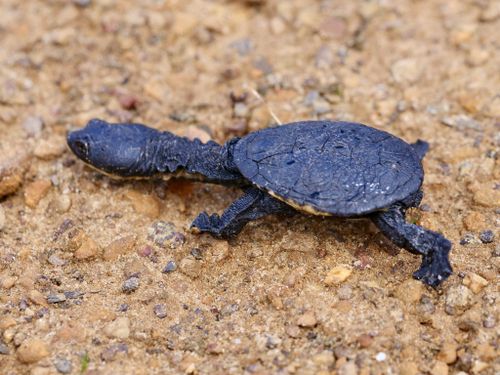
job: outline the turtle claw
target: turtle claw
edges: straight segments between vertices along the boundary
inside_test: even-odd
[[[451,243],[447,240],[443,239],[447,242],[443,242],[439,250],[423,256],[422,263],[420,267],[413,275],[414,278],[422,281],[426,284],[434,288],[435,288],[452,274],[452,268],[448,259],[448,254],[451,249]]]

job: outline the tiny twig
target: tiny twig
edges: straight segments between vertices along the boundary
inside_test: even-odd
[[[266,100],[253,88],[250,87],[249,90],[261,103],[265,105],[268,111],[274,120],[278,125],[282,125],[282,123],[271,108],[270,107]]]

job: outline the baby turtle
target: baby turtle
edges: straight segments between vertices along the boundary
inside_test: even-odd
[[[440,234],[405,221],[406,210],[411,207],[418,207],[423,196],[421,188],[424,174],[421,161],[428,149],[428,144],[420,140],[411,145],[390,134],[358,123],[327,121],[312,121],[298,122],[258,131],[243,137],[231,139],[222,146],[212,141],[205,144],[197,139],[191,140],[137,124],[111,124],[94,118],[84,128],[70,133],[67,140],[70,148],[80,159],[101,171],[112,176],[143,178],[164,174],[194,178],[209,182],[243,187],[245,193],[227,208],[222,215],[200,213],[190,227],[199,232],[207,232],[217,237],[230,237],[238,234],[247,222],[272,214],[300,211],[316,215],[348,217],[368,216],[386,237],[398,246],[423,257],[422,264],[414,274],[415,278],[435,288],[453,272],[448,259],[451,243]]]

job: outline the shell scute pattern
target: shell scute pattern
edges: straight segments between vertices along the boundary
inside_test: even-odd
[[[356,216],[383,209],[419,190],[423,179],[423,172],[420,160],[411,146],[402,140],[385,132],[355,123],[323,121],[325,122],[301,122],[259,131],[241,139],[235,146],[234,160],[243,175],[257,186],[288,202],[292,202],[299,206],[309,206],[320,213],[331,214],[339,216]]]

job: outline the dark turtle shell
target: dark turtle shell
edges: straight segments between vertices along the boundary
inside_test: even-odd
[[[236,165],[244,177],[260,188],[300,210],[319,215],[356,216],[383,209],[394,203],[402,200],[419,190],[423,180],[423,171],[421,162],[411,145],[388,133],[358,123],[323,121],[299,122],[255,132],[243,138],[236,143],[233,156]]]

